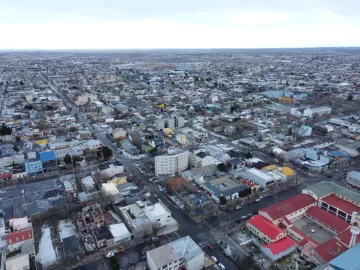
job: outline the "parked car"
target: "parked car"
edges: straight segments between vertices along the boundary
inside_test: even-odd
[[[220,269],[225,270],[226,269],[225,266],[221,263],[218,264],[218,265]]]
[[[147,256],[142,256],[141,260],[144,261],[148,260],[147,259]]]
[[[207,245],[208,249],[212,250],[210,251],[214,250],[213,246],[209,244]]]
[[[326,176],[328,177],[326,178],[332,178],[332,175],[330,174]]]
[[[165,238],[167,236],[163,234],[162,234],[157,237],[160,239]]]
[[[242,216],[241,219],[243,220],[247,219],[247,216]]]
[[[241,209],[241,206],[236,206],[235,208],[236,210]]]
[[[227,250],[223,250],[224,255],[228,257],[229,255],[230,257],[230,254]]]
[[[114,253],[117,254],[121,254],[125,252],[125,250],[123,249],[119,249]]]
[[[261,200],[261,198],[259,198],[254,201],[256,202],[260,202]]]
[[[110,258],[114,256],[115,254],[113,252],[109,252],[107,253],[106,254],[106,258]]]
[[[249,218],[253,216],[253,214],[249,214],[245,217]]]
[[[212,261],[216,263],[218,261],[216,257],[215,256],[211,256]]]
[[[152,236],[152,241],[157,241],[159,238],[155,236],[153,238]]]

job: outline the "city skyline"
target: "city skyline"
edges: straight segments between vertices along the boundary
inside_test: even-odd
[[[0,3],[0,27],[3,31],[0,40],[0,49],[32,49],[59,50],[76,49],[173,49],[177,48],[192,49],[221,48],[293,48],[316,47],[353,47],[360,46],[360,37],[354,34],[360,32],[360,20],[356,13],[360,6],[356,1],[306,1],[288,1],[279,0],[269,3],[263,0],[246,3],[242,1],[228,0],[225,5],[215,1],[183,1],[171,4],[162,0],[140,3],[107,0],[104,4],[99,1],[61,1],[61,3],[52,3],[41,0],[32,3],[23,0],[15,2]]]

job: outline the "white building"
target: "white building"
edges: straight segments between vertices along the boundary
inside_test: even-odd
[[[102,192],[105,196],[109,196],[117,194],[119,194],[119,191],[115,185],[116,184],[110,183],[102,183]]]
[[[242,171],[238,174],[244,179],[249,179],[254,182],[260,186],[265,189],[276,182],[276,181],[272,175],[269,175],[265,173],[254,168],[248,169],[247,168]]]
[[[156,156],[155,159],[155,171],[156,175],[175,175],[175,174],[183,171],[188,169],[189,165],[189,151],[186,150],[182,150],[170,147],[168,150],[168,154]]]
[[[151,224],[157,224],[157,223],[161,225],[161,227],[165,227],[170,221],[171,219],[171,212],[161,204],[159,203],[148,203],[146,204],[145,205],[144,212],[150,221]]]
[[[308,108],[304,110],[303,115],[303,116],[308,117],[321,116],[331,114],[332,109],[329,107],[318,107],[314,108]]]
[[[127,228],[124,223],[119,223],[121,224],[117,224],[109,225],[109,229],[111,233],[114,238],[114,243],[117,244],[124,242],[130,241],[131,239],[131,235],[132,235]]]
[[[176,116],[172,116],[169,118],[156,120],[155,125],[157,130],[162,130],[166,128],[175,129],[176,129],[180,128],[184,126],[184,118],[182,117]]]
[[[117,128],[113,130],[112,134],[114,139],[123,138],[127,137],[126,136],[126,131],[120,128]]]
[[[204,265],[204,259],[205,259],[203,250],[188,236],[186,236],[164,245],[154,249],[147,252],[147,258],[148,266],[150,270],[168,270],[179,269],[184,266],[186,269],[197,270],[203,269]]]
[[[18,255],[7,258],[6,259],[6,264],[5,262],[6,269],[12,270],[29,269],[30,269],[29,254],[25,253],[25,254],[22,253],[18,254]]]
[[[98,170],[100,174],[105,175],[109,177],[113,177],[115,175],[122,174],[124,171],[124,167],[122,163],[121,163],[117,160],[113,161],[110,161],[103,163],[98,166]]]
[[[177,134],[175,139],[176,139],[177,142],[179,142],[179,144],[184,145],[188,142],[187,141],[186,135],[182,134]]]
[[[190,167],[202,167],[214,164],[216,164],[217,161],[205,150],[203,149],[193,149],[189,154]]]

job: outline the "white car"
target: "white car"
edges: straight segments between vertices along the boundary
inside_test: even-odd
[[[218,261],[216,257],[212,256],[211,257],[212,261],[216,263]]]
[[[261,199],[259,198],[254,201],[258,202],[262,200]]]
[[[106,257],[109,258],[114,256],[115,254],[112,252],[108,252],[107,254],[106,252]]]
[[[313,229],[309,230],[313,233],[316,231]]]
[[[221,263],[218,264],[218,265],[220,269],[225,270],[225,266]]]
[[[236,210],[241,209],[241,206],[236,206],[235,208]]]

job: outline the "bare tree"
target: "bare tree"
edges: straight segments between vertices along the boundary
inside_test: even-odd
[[[161,224],[157,222],[152,222],[154,223],[151,223],[152,228],[152,232],[156,235],[157,235],[161,227]]]

